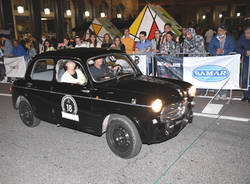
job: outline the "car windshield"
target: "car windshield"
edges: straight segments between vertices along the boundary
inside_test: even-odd
[[[93,58],[92,58],[88,61],[88,65],[90,73],[95,82],[101,82],[112,79],[116,78],[119,79],[122,77],[130,75],[135,75],[139,72],[137,68],[130,62],[132,62],[126,55],[117,54],[113,55],[101,56]]]

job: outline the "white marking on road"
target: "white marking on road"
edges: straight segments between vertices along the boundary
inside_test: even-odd
[[[211,114],[219,114],[219,113],[223,107],[223,104],[207,104],[205,108],[203,109],[202,113]]]
[[[195,113],[194,111],[194,116],[206,117],[211,118],[216,118],[226,120],[238,121],[245,122],[249,122],[250,120],[249,118],[234,117],[232,116],[223,116],[211,114]]]
[[[212,96],[196,96],[196,98],[206,98],[211,99],[214,97]],[[242,98],[231,98],[231,100],[240,101],[241,101]],[[229,100],[230,98],[231,97],[227,97],[226,100]]]
[[[9,94],[0,93],[0,96],[6,96],[11,97],[13,95]]]

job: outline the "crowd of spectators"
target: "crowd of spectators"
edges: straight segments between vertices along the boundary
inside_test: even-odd
[[[32,36],[26,39],[16,40],[11,41],[4,35],[0,34],[0,43],[2,51],[5,57],[18,56],[24,56],[29,60],[37,54],[49,51],[53,51],[59,49],[84,47],[89,48],[109,48],[121,50],[129,54],[145,54],[150,55],[159,54],[176,56],[176,54],[182,54],[186,56],[206,56],[208,53],[213,56],[224,55],[230,54],[231,52],[235,51],[236,46],[233,37],[227,33],[227,28],[224,24],[219,26],[216,33],[213,29],[209,29],[202,37],[197,29],[191,28],[182,28],[180,36],[177,36],[173,30],[171,24],[167,23],[164,27],[164,32],[161,33],[160,30],[154,30],[154,38],[151,40],[147,40],[147,34],[145,31],[141,31],[139,35],[139,41],[135,43],[133,38],[130,37],[129,30],[128,28],[124,30],[124,35],[121,39],[118,35],[113,40],[108,32],[100,40],[95,33],[90,33],[88,39],[84,40],[77,36],[70,38],[69,36],[65,36],[62,42],[58,43],[55,38],[48,38],[44,35],[39,40]]]
[[[230,55],[233,51],[242,54],[244,62],[243,63],[243,75],[247,70],[249,65],[250,45],[249,31],[249,27],[246,27],[245,32],[241,30],[241,34],[237,45],[235,44],[235,40],[228,32],[226,25],[220,25],[216,32],[212,29],[207,30],[203,37],[200,29],[188,28],[182,28],[180,37],[173,32],[171,23],[164,24],[164,32],[161,33],[160,30],[154,30],[154,37],[151,41],[147,39],[147,34],[145,31],[141,31],[139,35],[139,41],[135,43],[133,38],[130,37],[129,30],[128,28],[124,30],[124,35],[121,39],[118,35],[112,39],[108,32],[103,37],[101,41],[95,33],[90,33],[89,38],[90,39],[84,40],[77,36],[73,39],[65,36],[62,42],[58,43],[55,38],[48,39],[44,34],[39,40],[32,36],[28,39],[23,39],[19,41],[15,40],[11,41],[6,35],[0,34],[0,46],[1,44],[0,54],[5,57],[11,57],[24,56],[27,61],[28,61],[37,54],[45,52],[52,51],[59,49],[84,47],[87,48],[98,48],[117,49],[125,52],[128,54],[144,54],[148,56],[158,54],[176,56],[180,54],[183,56],[204,56],[208,55],[215,56]],[[246,99],[249,99],[249,93],[246,94]],[[247,80],[246,76],[243,80]],[[149,59],[147,64],[150,64]]]

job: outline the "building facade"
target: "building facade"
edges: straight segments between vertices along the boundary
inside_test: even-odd
[[[133,17],[137,15],[138,5],[138,1],[130,0],[60,0],[0,0],[0,28],[10,30],[12,37],[18,39],[18,37],[23,36],[27,34],[31,34],[39,38],[43,34],[56,37],[58,40],[62,40],[65,34],[72,35],[73,29],[94,18],[102,17],[112,19],[112,18],[127,19],[131,16]]]

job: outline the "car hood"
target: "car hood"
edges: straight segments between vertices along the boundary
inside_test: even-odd
[[[182,99],[180,91],[182,91],[182,87],[179,85],[174,83],[174,81],[169,81],[167,80],[154,77],[147,76],[141,75],[142,76],[133,77],[135,76],[128,77],[124,77],[118,80],[111,80],[107,82],[101,84],[101,88],[110,89],[108,90],[116,91],[117,94],[125,94],[140,97],[146,97],[150,100],[157,98],[165,99],[173,101],[180,100]]]

